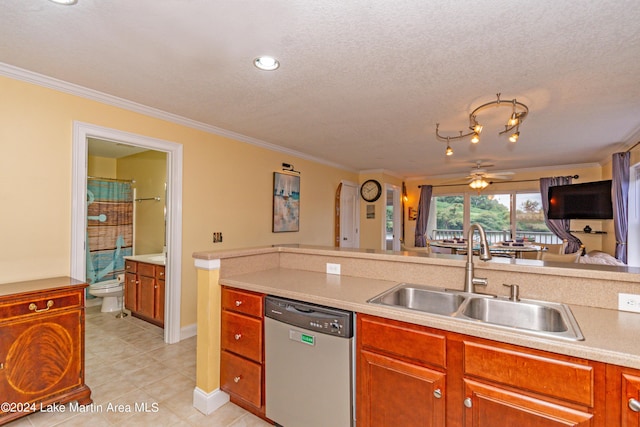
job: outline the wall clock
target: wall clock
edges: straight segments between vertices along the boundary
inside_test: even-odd
[[[361,197],[368,202],[374,202],[379,199],[382,193],[382,188],[380,183],[376,180],[371,179],[364,182],[361,187],[360,190]]]

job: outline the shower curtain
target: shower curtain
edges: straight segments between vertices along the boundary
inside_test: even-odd
[[[133,241],[133,200],[131,182],[115,181],[89,178],[87,186],[87,207],[86,266],[86,279],[89,284],[117,278],[118,274],[124,273],[124,256],[132,255]]]

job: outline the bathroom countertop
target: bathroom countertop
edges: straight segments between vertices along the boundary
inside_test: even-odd
[[[166,260],[166,256],[161,253],[157,253],[153,254],[149,254],[130,256],[125,256],[124,259],[133,261],[146,263],[158,265],[165,265]]]

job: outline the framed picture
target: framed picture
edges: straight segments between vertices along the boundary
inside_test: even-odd
[[[300,175],[274,172],[273,199],[273,232],[295,232],[299,231],[300,197]]]

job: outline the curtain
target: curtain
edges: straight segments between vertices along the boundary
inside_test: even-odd
[[[420,197],[418,205],[418,210],[415,233],[415,247],[426,247],[426,236],[429,216],[430,206],[433,188],[431,185],[422,185],[421,188]]]
[[[115,279],[117,275],[124,272],[124,256],[132,255],[133,241],[133,202],[131,184],[127,182],[112,181],[97,179],[89,179],[87,186],[87,229],[86,244],[87,263],[86,279],[89,284],[111,279]]]
[[[547,177],[540,179],[540,190],[545,221],[548,228],[557,236],[563,240],[567,240],[567,246],[564,253],[574,253],[579,250],[582,243],[579,239],[570,233],[570,220],[554,219],[548,219],[548,189],[552,186],[572,184],[572,177]]]
[[[621,152],[612,154],[612,185],[613,215],[616,241],[615,257],[626,264],[627,262],[627,246],[628,224],[628,201],[630,152]]]

